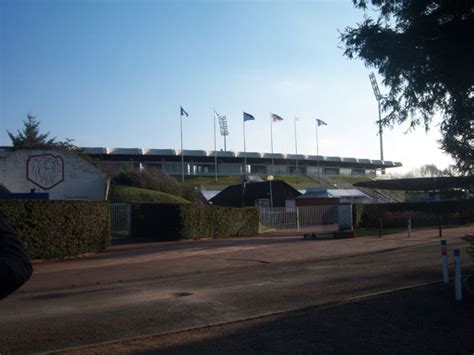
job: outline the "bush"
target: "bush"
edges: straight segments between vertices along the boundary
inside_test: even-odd
[[[258,234],[259,219],[259,213],[258,209],[253,207],[245,208],[233,208],[213,206],[185,205],[143,204],[132,204],[132,237],[146,237],[161,241],[187,239],[218,238],[224,238],[240,236],[248,236]]]
[[[0,209],[7,219],[9,224],[19,235],[31,259],[48,259],[79,255],[84,253],[104,251],[110,244],[110,214],[108,202],[64,201],[0,201]]]
[[[200,195],[195,186],[179,182],[174,178],[161,172],[157,169],[145,169],[140,171],[134,170],[127,170],[123,171],[113,178],[113,182],[118,185],[123,185],[162,192],[181,197],[189,201],[195,202],[199,202]]]
[[[437,225],[441,217],[443,225],[450,225],[474,223],[474,200],[453,200],[451,201],[427,202],[405,203],[382,204],[366,205],[354,205],[354,225],[357,227],[373,228],[378,226],[380,216],[382,216],[384,227],[406,227],[408,217],[412,217],[412,226],[422,226]]]
[[[115,185],[111,185],[109,196],[109,201],[117,203],[158,203],[181,204],[185,204],[190,202],[181,197],[157,191],[133,187],[127,186]]]

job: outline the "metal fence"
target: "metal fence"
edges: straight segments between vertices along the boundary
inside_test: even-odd
[[[122,204],[110,204],[111,220],[111,230],[113,234],[128,235],[130,231],[131,217],[131,204],[120,203]]]
[[[339,227],[338,222],[338,206],[303,206],[305,207],[285,208],[260,208],[260,222],[265,228],[274,229],[281,231],[290,231],[309,232],[320,233],[337,231]]]

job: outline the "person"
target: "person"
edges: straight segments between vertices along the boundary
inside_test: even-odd
[[[0,211],[0,300],[3,299],[12,293],[25,283],[31,276],[33,271],[32,266],[24,248],[17,234],[7,223],[5,216]]]

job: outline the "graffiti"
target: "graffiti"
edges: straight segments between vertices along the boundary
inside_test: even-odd
[[[27,164],[27,180],[45,190],[48,190],[64,181],[64,160],[59,156],[55,156],[51,154],[43,154],[39,155],[35,155],[28,157]]]

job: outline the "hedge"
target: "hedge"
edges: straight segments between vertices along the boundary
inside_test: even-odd
[[[441,217],[442,225],[450,225],[474,223],[474,200],[456,200],[432,202],[399,203],[383,204],[373,204],[361,205],[357,204],[353,206],[353,215],[354,227],[359,228],[375,228],[379,226],[379,219],[382,217],[384,227],[402,227],[406,226],[408,217],[411,217],[413,227],[420,226],[438,225]]]
[[[259,213],[258,209],[253,207],[243,208],[234,208],[214,206],[188,205],[144,204],[132,204],[132,212],[131,233],[133,237],[148,238],[161,241],[187,239],[219,238],[223,238],[254,235],[258,234],[259,220]]]
[[[175,204],[186,204],[191,202],[181,197],[166,193],[153,190],[127,186],[117,185],[112,184],[110,188],[109,200],[114,203],[152,203]]]
[[[6,217],[9,224],[19,235],[31,259],[48,259],[79,255],[85,253],[103,251],[110,245],[111,234],[110,229],[110,215],[109,204],[105,202],[73,201],[13,201],[0,201],[0,210]]]

